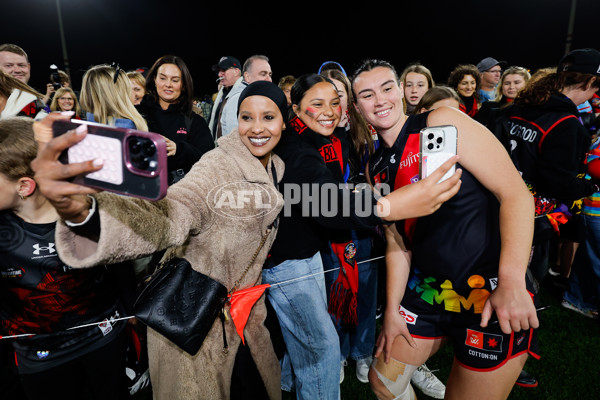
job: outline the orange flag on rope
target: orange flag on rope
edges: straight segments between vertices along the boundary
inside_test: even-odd
[[[552,213],[546,214],[551,224],[556,232],[560,234],[559,225],[560,224],[564,224],[569,221],[568,220],[567,216],[562,212],[556,212]]]
[[[230,309],[229,311],[237,332],[241,339],[243,344],[245,344],[243,333],[246,324],[249,317],[249,313],[256,302],[270,285],[269,283],[256,286],[237,291],[231,294],[229,299],[230,305]]]

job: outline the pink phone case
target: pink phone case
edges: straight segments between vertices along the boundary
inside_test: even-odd
[[[88,130],[86,138],[81,142],[64,151],[59,159],[64,163],[75,163],[99,158],[105,161],[102,170],[74,178],[74,182],[87,186],[120,194],[154,201],[163,198],[166,194],[168,186],[167,179],[167,161],[166,142],[160,134],[116,127],[78,120],[54,122],[53,127],[54,136],[58,136],[83,124],[87,124]]]

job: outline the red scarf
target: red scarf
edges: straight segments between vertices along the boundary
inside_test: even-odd
[[[343,323],[358,324],[357,311],[358,269],[355,258],[356,252],[356,244],[351,240],[340,242],[331,241],[331,248],[339,260],[340,270],[337,278],[332,284],[328,304],[328,312]],[[290,122],[291,127],[309,143],[318,150],[327,167],[340,182],[344,184],[344,167],[345,163],[343,159],[342,143],[335,133],[327,137],[318,134],[310,130],[298,117],[294,117]]]
[[[338,259],[340,267],[337,279],[331,284],[328,311],[337,320],[347,324],[358,324],[357,310],[358,271],[355,255],[356,255],[356,245],[351,241],[344,243],[337,243],[331,242],[331,246]]]

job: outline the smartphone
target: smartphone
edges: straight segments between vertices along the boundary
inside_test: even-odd
[[[420,178],[423,179],[430,175],[448,159],[457,154],[457,128],[451,125],[427,127],[420,131]],[[454,174],[455,170],[454,164],[451,169],[446,173],[438,183],[444,181]]]
[[[101,190],[153,201],[163,198],[166,194],[168,186],[167,177],[167,158],[166,143],[163,137],[159,134],[123,128],[119,128],[101,124],[79,120],[55,121],[53,125],[53,136],[58,136],[83,124],[87,125],[88,133],[82,141],[63,151],[59,159],[65,164],[81,162],[101,158],[104,162],[103,169],[73,178],[73,182]]]

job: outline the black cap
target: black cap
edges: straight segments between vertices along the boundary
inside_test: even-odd
[[[499,61],[491,57],[486,57],[479,62],[476,67],[480,72],[484,72],[488,70],[497,65],[501,65],[501,68],[505,68],[507,66],[507,62],[505,61]]]
[[[241,65],[239,61],[235,58],[230,56],[223,56],[225,57],[221,57],[221,58],[217,64],[213,65],[212,70],[216,72],[220,70],[226,70],[232,68],[234,68],[241,69]]]
[[[557,72],[566,71],[572,71],[600,76],[600,53],[598,50],[590,48],[583,49],[577,49],[570,52],[561,59],[557,68]]]

